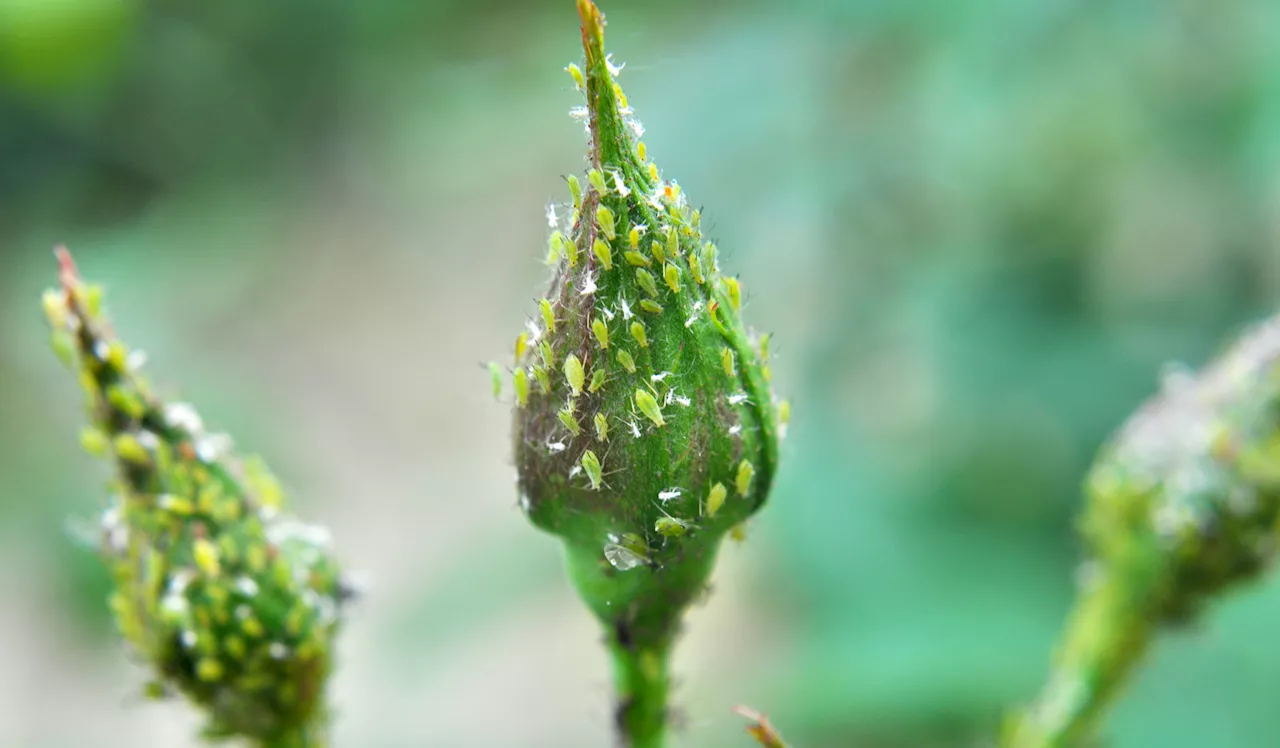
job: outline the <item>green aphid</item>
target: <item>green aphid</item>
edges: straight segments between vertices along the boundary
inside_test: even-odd
[[[748,460],[743,459],[739,464],[735,481],[736,489],[739,496],[744,497],[748,496],[755,471],[753,464]]]
[[[637,389],[634,396],[635,403],[641,413],[651,421],[658,427],[664,427],[665,423],[660,406],[654,396],[650,393],[641,389]]]
[[[548,369],[552,369],[555,365],[555,360],[554,351],[548,340],[545,339],[539,342],[539,350],[543,364]]]
[[[603,442],[608,442],[608,421],[606,416],[601,412],[597,412],[594,418],[594,425],[598,439]]]
[[[786,427],[790,423],[791,417],[791,404],[789,399],[783,399],[778,402],[777,409],[778,422],[780,426]]]
[[[593,248],[593,252],[603,266],[605,270],[612,270],[612,252],[610,246],[599,238],[594,241]]]
[[[666,258],[665,252],[663,246],[659,241],[655,240],[651,244],[650,250],[653,257],[659,264],[665,262]]]
[[[723,483],[717,482],[711,488],[705,503],[703,515],[713,519],[725,502],[727,495],[727,490]]]
[[[726,295],[734,311],[740,311],[741,303],[741,289],[739,281],[735,278],[731,277],[724,277],[721,281],[723,287]]]
[[[583,196],[581,184],[576,175],[572,175],[567,176],[567,180],[571,194],[572,202],[575,208],[580,209],[582,204],[582,198]]]
[[[722,366],[726,376],[732,378],[736,376],[735,357],[733,350],[728,347],[724,347],[721,354]]]
[[[603,474],[601,462],[593,451],[589,449],[585,450],[580,460],[580,465],[590,481],[592,490],[599,490],[603,481]]]
[[[687,534],[690,524],[686,521],[668,516],[664,516],[657,519],[654,530],[660,535],[664,537],[679,537]]]
[[[758,348],[760,360],[762,363],[767,361],[769,357],[769,350],[770,334],[766,333],[759,336]]]
[[[495,401],[501,398],[504,373],[502,367],[495,362],[489,362],[488,366],[491,377],[492,393]]]
[[[700,285],[705,284],[705,277],[702,271],[700,262],[696,254],[691,252],[687,258],[691,274],[696,282]]]
[[[542,317],[548,333],[555,333],[556,320],[550,299],[542,298],[539,302]]]
[[[597,192],[602,194],[608,191],[602,173],[599,169],[594,169],[588,170],[588,180],[591,185]]]
[[[611,210],[603,204],[597,207],[596,215],[597,221],[601,232],[609,241],[613,241],[616,237],[616,230],[614,216]]]
[[[570,405],[558,411],[557,416],[560,421],[571,433],[575,437],[581,435],[581,426],[576,418]]]
[[[555,231],[550,236],[548,240],[548,253],[546,263],[551,266],[564,256],[564,245],[562,233],[559,231]]]
[[[638,251],[626,251],[624,254],[624,258],[628,264],[638,267],[647,267],[651,265],[650,259]]]
[[[680,256],[679,243],[677,229],[672,225],[667,232],[667,253],[670,257],[675,258]]]
[[[620,349],[617,354],[617,359],[619,363],[627,372],[632,374],[636,373],[637,369],[634,359],[630,353],[624,349]]]
[[[534,366],[533,373],[539,385],[540,389],[543,394],[549,394],[551,390],[551,384],[548,369],[541,366]]]
[[[680,273],[678,268],[673,264],[667,264],[664,269],[664,280],[673,293],[680,293]]]
[[[150,463],[151,455],[138,439],[137,437],[130,433],[120,433],[113,439],[113,447],[116,454],[123,460],[138,465],[144,465]]]
[[[597,367],[593,372],[591,380],[588,386],[589,393],[596,393],[602,388],[605,383],[607,378],[607,374],[604,368]]]
[[[646,330],[643,324],[637,321],[630,324],[630,331],[632,336],[642,348],[648,348],[648,342]]]
[[[565,378],[574,396],[580,395],[585,383],[585,371],[579,358],[574,354],[569,354],[565,360],[564,369]]]
[[[570,267],[576,267],[579,256],[579,249],[576,243],[570,240],[564,240],[563,243],[564,250],[568,263]]]
[[[100,457],[105,456],[111,444],[108,436],[102,429],[95,426],[87,426],[81,431],[80,438],[81,447],[89,454],[95,457]]]
[[[655,314],[660,314],[664,311],[662,305],[650,299],[644,299],[640,301],[640,308],[647,312]]]
[[[714,243],[707,241],[702,248],[701,262],[704,272],[714,275],[718,271],[717,258],[717,249]]]
[[[636,269],[636,280],[643,290],[652,297],[658,296],[658,291],[654,277],[648,271],[643,268]]]
[[[512,383],[515,393],[518,406],[523,408],[527,405],[529,393],[529,382],[527,373],[524,368],[517,368],[512,375]]]
[[[609,335],[607,326],[602,320],[598,318],[592,321],[591,328],[594,335],[602,349],[608,349],[609,345]]]

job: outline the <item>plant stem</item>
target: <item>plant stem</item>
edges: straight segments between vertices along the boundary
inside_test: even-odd
[[[669,646],[651,647],[625,646],[610,636],[609,647],[613,662],[617,703],[615,715],[616,727],[625,748],[660,748],[664,745],[667,720],[668,672]]]
[[[1111,703],[1151,641],[1158,613],[1160,575],[1148,566],[1144,574],[1120,576],[1107,575],[1082,590],[1069,619],[1052,677],[1036,702],[1021,715],[1005,735],[1004,748],[1064,748],[1075,744],[1087,736],[1101,714]]]

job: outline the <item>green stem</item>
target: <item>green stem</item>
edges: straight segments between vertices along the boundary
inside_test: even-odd
[[[1089,734],[1102,714],[1115,698],[1150,643],[1158,616],[1160,575],[1151,566],[1143,564],[1137,568],[1129,567],[1124,575],[1107,575],[1081,592],[1069,619],[1052,677],[1035,703],[1012,725],[1003,742],[1004,748],[1063,748],[1077,744]]]
[[[664,745],[667,720],[668,672],[669,647],[650,648],[626,647],[611,636],[609,647],[613,660],[617,703],[615,716],[617,728],[623,745],[627,748],[660,748]]]

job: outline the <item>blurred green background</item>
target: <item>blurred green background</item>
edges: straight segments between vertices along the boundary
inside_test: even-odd
[[[1280,299],[1280,4],[1259,0],[813,0],[803,3],[606,0],[611,45],[656,161],[691,194],[749,295],[747,320],[776,334],[775,378],[796,409],[777,491],[747,543],[724,554],[714,597],[693,613],[679,655],[680,747],[746,746],[737,702],[767,710],[799,748],[988,746],[1003,705],[1030,698],[1044,674],[1079,555],[1071,527],[1081,477],[1097,445],[1148,394],[1168,360],[1194,365]],[[88,277],[105,281],[121,333],[151,354],[151,373],[275,465],[304,513],[331,525],[347,563],[375,581],[345,632],[335,690],[338,747],[609,746],[609,681],[596,630],[562,578],[557,543],[527,527],[515,505],[506,408],[490,401],[483,361],[505,356],[542,283],[546,202],[568,199],[560,175],[584,168],[582,128],[565,115],[579,101],[561,67],[578,57],[576,17],[569,0],[367,0],[0,0],[0,746],[19,748],[190,746],[194,718],[182,705],[141,703],[142,675],[115,643],[104,611],[105,573],[68,538],[67,519],[94,515],[106,471],[78,451],[78,390],[47,352],[37,294],[53,280],[52,244],[69,243]],[[1164,640],[1106,729],[1115,746],[1250,748],[1280,741],[1280,583],[1239,593],[1195,629]]]

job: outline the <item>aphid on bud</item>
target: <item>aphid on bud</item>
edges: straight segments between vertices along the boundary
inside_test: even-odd
[[[588,392],[593,393],[599,391],[606,381],[607,374],[604,368],[596,368],[592,376],[591,381],[588,386]]]
[[[723,483],[718,482],[711,487],[705,503],[703,513],[707,518],[714,518],[725,502],[727,495],[727,490]]]
[[[606,416],[601,412],[597,412],[594,418],[594,425],[597,437],[600,441],[604,442],[608,441],[608,421]]]
[[[655,279],[648,271],[639,267],[636,271],[636,279],[638,283],[646,293],[653,297],[657,297],[658,293]]]
[[[625,252],[624,253],[624,258],[630,265],[638,267],[646,267],[651,265],[650,259],[638,251],[630,250]]]
[[[601,464],[597,456],[593,451],[589,449],[585,450],[580,460],[580,465],[590,481],[592,490],[599,490],[602,483],[603,473]]]
[[[549,265],[554,265],[560,258],[564,256],[563,239],[561,232],[555,231],[550,236],[548,240],[548,252],[546,262]]]
[[[713,274],[718,271],[717,256],[717,249],[714,243],[708,241],[703,245],[701,261],[705,272]]]
[[[570,267],[576,267],[579,255],[579,250],[577,244],[573,241],[567,239],[563,239],[562,244],[567,261]]]
[[[608,349],[609,345],[609,336],[608,329],[604,322],[598,318],[592,321],[591,328],[593,333],[602,349]]]
[[[512,378],[512,382],[519,407],[523,407],[527,404],[529,393],[529,385],[528,376],[524,368],[517,368],[513,373]]]
[[[667,238],[667,254],[674,258],[680,255],[678,238],[678,234],[675,226],[668,227]]]
[[[566,380],[574,396],[580,395],[585,381],[585,371],[579,358],[574,354],[569,354],[566,359],[564,366],[564,372]]]
[[[548,333],[555,333],[555,328],[556,320],[550,300],[546,298],[542,298],[539,303],[542,317]]]
[[[705,277],[702,272],[701,264],[697,256],[692,251],[687,259],[691,274],[696,282],[701,285],[705,283]]]
[[[636,374],[636,364],[631,354],[624,349],[620,349],[617,355],[617,359],[620,365],[629,373]]]
[[[637,146],[637,155],[641,161],[645,161],[647,154],[647,149],[645,143],[642,141],[638,141]]]
[[[533,367],[533,373],[540,387],[540,391],[544,394],[548,394],[551,390],[551,386],[548,369],[540,366]]]
[[[674,264],[667,264],[664,269],[664,280],[673,293],[679,293],[680,289],[680,275],[679,270]]]
[[[659,517],[655,523],[655,532],[664,537],[679,537],[685,535],[692,525],[687,521],[668,516]]]
[[[573,204],[576,209],[580,209],[582,204],[582,189],[581,184],[576,175],[570,175],[566,178],[570,189]]]
[[[575,64],[571,62],[564,70],[568,72],[573,79],[578,90],[585,90],[586,86],[582,70]]]
[[[648,348],[647,334],[644,325],[638,321],[631,324],[630,329],[632,336],[642,348]]]
[[[607,188],[604,181],[602,172],[599,170],[594,168],[588,171],[588,180],[591,185],[597,192],[602,194],[606,192]]]
[[[743,459],[739,464],[735,481],[735,486],[739,496],[746,497],[749,493],[751,485],[755,472],[753,464],[748,460]]]
[[[662,245],[659,241],[656,240],[651,243],[650,251],[654,259],[660,264],[664,262],[666,258],[666,254]]]
[[[658,181],[659,177],[659,173],[657,165],[654,163],[649,163],[649,170],[650,176],[653,181]]]
[[[558,410],[557,416],[560,421],[570,432],[575,437],[581,435],[581,427],[572,410],[571,406],[567,406],[559,411]]]
[[[723,347],[721,356],[723,369],[727,376],[731,378],[735,377],[736,373],[734,352],[729,347]]]
[[[655,314],[661,314],[663,311],[663,307],[658,303],[649,299],[643,299],[640,303],[641,308],[645,311]]]
[[[634,396],[635,404],[644,416],[648,418],[657,427],[662,427],[666,425],[659,405],[653,395],[645,390],[637,389]]]
[[[514,347],[515,359],[516,362],[520,361],[527,351],[529,337],[527,333],[522,332],[517,336]]]
[[[614,216],[611,210],[603,204],[597,207],[596,216],[601,232],[609,241],[613,241],[616,236],[616,230]]]
[[[760,335],[758,343],[758,351],[761,362],[767,361],[769,357],[769,348],[770,336],[767,332]]]
[[[555,362],[553,349],[548,340],[544,340],[539,343],[539,351],[544,366],[548,369],[554,368]]]
[[[628,234],[628,241],[629,247],[633,250],[637,250],[641,233],[637,227],[632,227]]]
[[[116,436],[113,441],[114,452],[123,460],[138,465],[144,465],[150,462],[150,454],[137,437],[128,433],[123,433]]]
[[[496,401],[501,398],[502,389],[503,371],[500,365],[495,362],[489,362],[488,367],[490,372],[493,396]]]
[[[731,277],[726,277],[721,279],[721,283],[733,309],[740,312],[741,302],[741,289],[739,281],[735,278]]]
[[[612,256],[611,247],[600,239],[596,238],[593,244],[593,252],[605,269],[605,270],[612,270]]]

